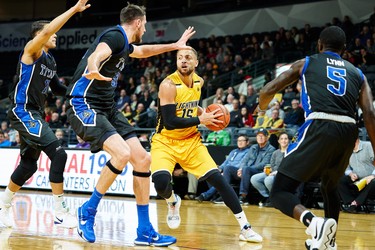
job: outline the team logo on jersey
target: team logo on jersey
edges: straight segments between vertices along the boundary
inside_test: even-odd
[[[91,116],[91,112],[89,111],[84,111],[83,113],[83,117],[86,118],[90,117]]]
[[[35,128],[37,124],[35,124],[37,123],[33,121],[29,121],[29,128]]]

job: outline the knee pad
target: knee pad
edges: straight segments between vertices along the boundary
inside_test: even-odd
[[[146,178],[150,177],[151,173],[151,171],[147,172],[142,172],[134,171],[134,169],[132,173],[133,175],[133,176]]]
[[[161,172],[157,172],[152,175],[152,181],[154,182],[154,186],[156,191],[158,195],[165,199],[170,197],[172,193],[173,188],[172,187],[171,180],[171,176],[169,172],[165,171],[159,171]]]
[[[11,176],[11,178],[12,182],[13,182],[19,186],[22,186],[37,170],[37,161],[35,160],[30,159],[21,157],[21,159],[20,163],[16,169],[14,171]]]
[[[47,155],[51,161],[49,177],[50,182],[55,183],[62,183],[63,181],[63,175],[67,159],[67,155],[65,151],[60,145],[57,141],[56,141],[46,147],[44,151]]]

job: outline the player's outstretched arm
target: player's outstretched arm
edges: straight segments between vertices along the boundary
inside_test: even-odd
[[[55,18],[48,24],[44,27],[42,31],[29,42],[25,47],[25,52],[31,54],[37,53],[37,52],[41,50],[43,46],[49,39],[52,35],[59,31],[64,24],[76,13],[81,12],[85,10],[91,6],[90,4],[87,4],[88,0],[79,0],[76,4],[65,12]]]
[[[185,44],[195,33],[194,27],[189,26],[185,31],[177,42],[168,44],[164,44],[156,45],[158,44],[148,45],[141,45],[139,46],[133,45],[134,49],[133,53],[129,56],[136,58],[144,58],[149,57],[160,54],[170,51],[191,48]]]
[[[264,110],[266,110],[270,101],[273,99],[274,95],[289,85],[292,84],[298,80],[300,76],[300,74],[305,62],[304,58],[303,60],[296,61],[288,70],[285,71],[276,78],[270,82],[265,85],[260,91],[259,96],[259,109]]]

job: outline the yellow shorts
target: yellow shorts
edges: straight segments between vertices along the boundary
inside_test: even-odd
[[[160,134],[156,134],[152,137],[151,150],[151,171],[154,173],[162,170],[167,171],[172,174],[176,164],[179,163],[183,169],[199,178],[205,175],[205,174],[213,169],[217,169],[217,165],[209,153],[205,145],[203,145],[199,133],[195,136],[182,140],[171,139]]]

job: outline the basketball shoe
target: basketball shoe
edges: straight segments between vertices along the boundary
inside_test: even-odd
[[[66,207],[65,202],[63,202],[63,207],[60,209],[55,210],[54,223],[56,226],[66,228],[76,228],[77,226],[77,221],[75,217],[75,216],[70,213],[69,214],[69,209],[70,208]]]
[[[4,204],[3,201],[0,200],[0,222],[5,225],[4,226],[8,227],[12,227],[13,226],[13,222],[11,214],[12,205],[10,204]]]
[[[167,202],[168,206],[167,225],[168,223],[169,228],[174,229],[178,228],[180,224],[181,220],[180,216],[179,211],[181,204],[181,199],[178,195],[174,195],[176,196],[176,202]]]
[[[257,243],[261,243],[263,240],[262,236],[259,235],[259,234],[252,230],[251,226],[248,224],[246,225],[245,225],[241,231],[240,236],[239,234],[239,239],[242,241],[253,242]]]
[[[310,250],[322,250],[331,249],[330,246],[335,246],[335,242],[334,240],[336,233],[337,228],[337,224],[335,220],[331,218],[314,217],[311,222],[309,226],[306,230],[306,234],[312,236],[310,247]]]
[[[328,246],[327,250],[337,250],[337,245],[335,241],[335,239],[334,237]],[[305,242],[305,246],[307,250],[312,250],[311,247],[312,241],[311,239],[307,239]]]
[[[176,243],[176,241],[177,241],[175,237],[166,235],[162,235],[156,232],[151,224],[150,225],[146,230],[141,231],[137,228],[137,237],[134,242],[135,245],[150,246],[162,247],[166,247],[172,244]]]
[[[96,239],[94,229],[96,211],[94,208],[88,207],[85,206],[87,202],[84,203],[84,204],[77,209],[77,214],[78,224],[77,231],[80,237],[86,241],[87,241],[91,243],[95,242]]]

